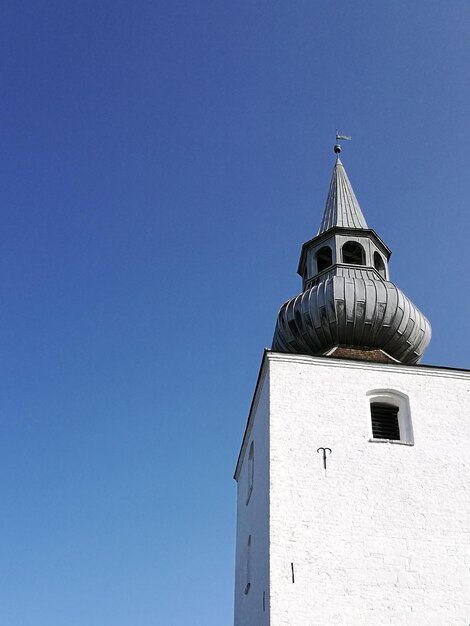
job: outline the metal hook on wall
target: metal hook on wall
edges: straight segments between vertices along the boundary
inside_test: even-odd
[[[327,450],[330,456],[332,452],[331,448],[327,447],[320,447],[317,449],[317,453],[319,453],[321,449],[323,452],[323,465],[326,472],[326,464],[327,456],[326,454]]]

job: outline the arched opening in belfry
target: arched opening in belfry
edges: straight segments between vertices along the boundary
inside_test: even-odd
[[[365,255],[364,248],[358,243],[353,241],[349,241],[343,245],[342,250],[342,255],[343,263],[355,265],[365,265]]]
[[[374,252],[374,266],[382,278],[386,279],[386,276],[385,265],[381,256],[378,252]]]
[[[332,265],[332,251],[329,246],[325,246],[318,250],[316,255],[317,267],[317,272],[321,272],[323,271]]]

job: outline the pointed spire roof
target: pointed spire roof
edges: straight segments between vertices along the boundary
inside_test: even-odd
[[[303,244],[298,268],[303,284],[301,293],[281,306],[271,349],[277,352],[317,356],[332,356],[367,360],[392,361],[413,365],[419,361],[431,337],[431,328],[427,319],[417,308],[389,279],[388,262],[391,252],[374,231],[368,228],[342,163],[338,157],[335,165],[319,234]],[[338,155],[341,147],[338,143],[333,149]]]
[[[367,229],[368,227],[343,165],[338,156],[334,168],[324,212],[318,235],[323,233],[331,228],[336,227],[354,228]]]

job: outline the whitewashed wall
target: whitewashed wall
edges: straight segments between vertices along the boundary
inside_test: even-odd
[[[237,536],[235,590],[235,626],[268,626],[269,622],[269,468],[269,375],[265,367],[258,385],[236,475],[237,479]],[[250,445],[254,440],[254,476],[253,489],[247,504],[248,484],[248,460]],[[251,551],[251,570],[249,592],[245,593],[247,578],[247,542],[250,534],[252,538]]]
[[[412,366],[388,365],[268,353],[264,368],[269,371],[270,515],[270,622],[263,621],[254,608],[235,620],[236,626],[354,626],[468,626],[470,622],[470,372]],[[370,442],[370,415],[366,393],[375,389],[394,389],[409,396],[415,446]],[[239,542],[251,527],[262,535],[266,528],[264,516],[268,508],[266,478],[258,468],[255,481],[256,506],[239,517]],[[267,395],[263,386],[263,407],[259,406],[252,430],[258,450],[269,442],[266,423]],[[253,580],[253,595],[244,601],[257,603],[267,579],[262,562],[256,568],[263,581]],[[317,447],[331,447],[326,474]],[[237,581],[241,558],[237,555]],[[242,605],[239,589],[235,600]],[[292,579],[291,562],[294,566],[295,583]],[[241,485],[245,485],[242,468]]]

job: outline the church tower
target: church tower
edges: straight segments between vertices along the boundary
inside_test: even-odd
[[[368,226],[339,156],[341,148],[335,145],[337,157],[318,234],[303,245],[298,268],[304,290],[280,308],[271,350],[265,351],[235,472],[237,484],[237,534],[235,592],[235,626],[466,626],[470,625],[470,371],[418,364],[432,336],[429,321],[389,278],[388,262],[392,252],[376,233]]]

